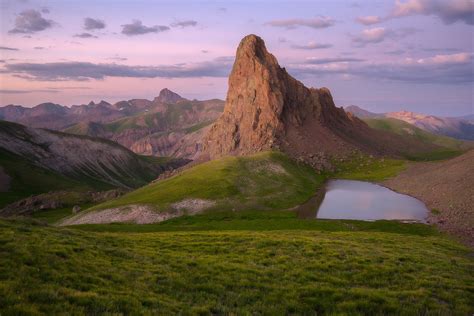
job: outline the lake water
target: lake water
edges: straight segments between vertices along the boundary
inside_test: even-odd
[[[396,220],[426,222],[428,211],[424,203],[415,198],[402,194],[397,193],[382,186],[367,182],[347,180],[330,180],[326,186],[326,190],[322,190],[309,201],[300,207],[298,210],[300,217],[330,219],[378,220]]]

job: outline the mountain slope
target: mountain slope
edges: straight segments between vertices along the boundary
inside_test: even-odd
[[[474,124],[472,124],[467,121],[453,118],[443,118],[430,115],[419,114],[417,113],[405,111],[401,111],[399,112],[395,112],[387,113],[385,116],[402,120],[430,132],[460,139],[474,140]]]
[[[63,224],[99,223],[131,221],[139,223],[157,222],[166,219],[186,214],[192,214],[208,210],[260,210],[283,209],[295,206],[309,198],[315,191],[322,181],[323,177],[318,175],[308,166],[296,163],[283,154],[275,152],[266,152],[246,157],[229,157],[204,163],[187,170],[174,177],[153,183],[132,192],[120,198],[106,202],[66,220]]]
[[[62,175],[54,171],[42,168],[36,165],[32,162],[20,156],[14,154],[0,147],[0,165],[3,177],[8,181],[3,181],[3,185],[0,191],[0,208],[15,201],[37,194],[48,192],[63,190],[75,191],[96,190],[109,188],[110,186],[106,184],[94,181],[93,183],[81,181]]]
[[[98,182],[110,186],[130,188],[141,186],[156,178],[165,168],[137,155],[125,148],[113,142],[101,139],[83,136],[79,136],[47,130],[29,128],[15,123],[7,122],[0,122],[0,147],[11,155],[15,155],[35,166],[79,181],[92,182]]]
[[[335,106],[328,88],[309,89],[288,74],[285,69],[280,67],[275,57],[267,51],[262,39],[254,35],[249,35],[242,40],[237,50],[235,62],[229,80],[229,88],[223,114],[212,127],[204,142],[204,158],[213,159],[228,155],[245,155],[271,149],[278,149],[297,159],[305,161],[318,169],[326,168],[322,160],[328,162],[329,157],[350,155],[354,151],[378,154],[400,155],[409,152],[434,150],[436,146],[402,138],[391,133],[376,132],[356,117]]]
[[[374,113],[366,110],[360,107],[355,105],[351,105],[344,108],[346,112],[349,112],[360,118],[377,118],[384,117],[385,114],[381,113]]]
[[[401,120],[413,125],[425,131],[439,135],[441,135],[463,140],[474,140],[474,123],[469,119],[471,116],[455,118],[440,117],[432,115],[427,115],[408,111],[404,111],[385,113],[375,113],[367,111],[357,106],[352,105],[345,108],[348,111],[360,118],[391,118]]]
[[[474,146],[473,144],[453,138],[435,134],[428,132],[404,121],[392,118],[368,118],[363,120],[371,127],[378,130],[388,131],[403,136],[403,137],[417,140],[427,144],[431,144],[441,147],[437,150],[433,151],[428,154],[416,155],[408,155],[407,158],[418,160],[433,160],[450,158],[459,154],[463,151]]]
[[[75,134],[95,136],[109,139],[119,143],[137,153],[146,155],[169,156],[193,159],[198,155],[202,147],[202,137],[207,130],[205,128],[209,125],[223,112],[223,101],[217,99],[201,101],[193,100],[187,100],[168,90],[168,92],[162,92],[157,99],[172,101],[176,103],[158,103],[160,106],[150,107],[147,111],[106,123],[83,122],[66,129],[66,132]]]
[[[430,220],[438,225],[443,230],[460,237],[472,246],[474,246],[474,150],[472,150],[456,158],[440,162],[420,163],[410,166],[398,176],[386,181],[384,184],[389,187],[400,192],[414,196],[424,201],[430,209],[434,210],[430,216]]]

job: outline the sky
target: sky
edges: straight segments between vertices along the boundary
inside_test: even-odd
[[[53,102],[68,106],[103,100],[110,102],[139,98],[151,99],[166,87],[189,99],[225,98],[228,78],[239,42],[246,34],[256,34],[265,40],[267,48],[290,74],[310,87],[329,87],[337,106],[357,105],[375,112],[386,112],[404,110],[444,116],[460,116],[474,113],[474,0],[429,0],[341,1],[186,1],[60,0],[0,0],[0,105],[17,104],[31,107],[43,102]]]

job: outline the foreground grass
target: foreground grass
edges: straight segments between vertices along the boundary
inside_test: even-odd
[[[405,234],[424,236],[436,236],[440,234],[432,227],[424,224],[406,224],[395,221],[366,221],[344,220],[326,220],[322,219],[314,220],[303,220],[297,217],[296,213],[292,211],[239,211],[237,212],[210,212],[203,214],[188,216],[184,216],[153,224],[140,225],[124,223],[108,224],[89,224],[72,226],[69,228],[88,231],[103,232],[113,232],[134,233],[157,232],[192,231],[217,231],[240,230],[249,231],[294,230],[313,230],[333,232],[337,231],[342,232],[355,232],[359,231],[372,232],[381,232]]]
[[[408,314],[467,315],[473,312],[473,264],[466,249],[442,235],[432,234],[425,235],[359,231],[284,230],[270,231],[216,231],[132,233],[89,232],[38,226],[23,222],[0,221],[0,311],[1,315],[20,314],[196,314],[318,314],[323,313],[346,314]]]

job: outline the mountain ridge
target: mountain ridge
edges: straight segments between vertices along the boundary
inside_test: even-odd
[[[79,136],[51,130],[33,128],[10,122],[0,121],[0,148],[36,166],[73,179],[106,184],[112,187],[133,188],[143,185],[156,178],[159,174],[167,169],[135,154],[126,148],[112,141],[86,136]]]
[[[33,127],[46,128],[81,135],[105,138],[117,142],[138,154],[160,156],[195,159],[202,147],[202,136],[205,132],[208,125],[218,117],[222,111],[224,101],[218,99],[202,100],[188,100],[165,87],[152,101],[144,99],[133,99],[126,101],[121,101],[111,104],[103,100],[97,103],[92,101],[84,105],[74,105],[69,108],[53,103],[47,103],[31,108],[10,105],[0,109],[0,118]]]
[[[392,118],[402,120],[426,131],[440,135],[447,136],[463,140],[474,140],[474,121],[470,121],[470,116],[469,115],[461,117],[443,117],[432,115],[423,114],[415,112],[403,110],[402,111],[381,113],[374,113],[354,105],[344,108],[348,111],[361,118]]]

